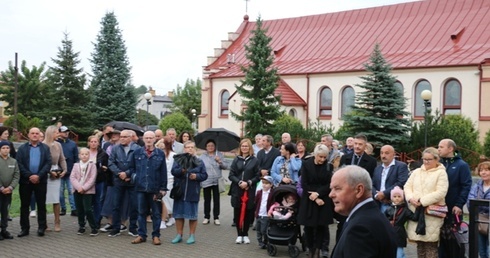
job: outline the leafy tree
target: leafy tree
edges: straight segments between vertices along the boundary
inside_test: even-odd
[[[174,128],[177,132],[178,133],[184,131],[194,132],[191,122],[184,114],[180,113],[173,113],[168,115],[164,118],[165,119],[160,120],[159,127],[161,130],[165,132],[166,130],[170,128]]]
[[[146,126],[147,125],[155,125],[159,123],[159,119],[154,115],[150,113],[149,114],[146,110],[140,109],[138,109],[136,118],[137,120],[137,124],[142,127]]]
[[[196,114],[201,114],[201,94],[202,82],[198,77],[196,81],[191,79],[187,79],[183,88],[179,85],[177,85],[177,88],[172,98],[173,105],[171,108],[171,112],[178,112],[184,114],[191,122],[194,118],[191,110],[196,109]]]
[[[359,133],[365,134],[373,145],[380,145],[389,144],[397,148],[408,141],[408,133],[410,129],[410,121],[406,117],[410,114],[405,111],[406,105],[406,100],[400,90],[394,86],[396,79],[391,73],[391,66],[384,58],[381,52],[379,44],[376,44],[368,62],[364,66],[369,75],[359,77],[364,81],[357,86],[365,90],[358,93],[356,97],[356,103],[352,108],[353,113],[346,115],[345,123],[347,123],[352,135]]]
[[[54,66],[50,67],[50,71],[48,74],[48,83],[55,95],[50,103],[47,113],[48,117],[55,117],[65,125],[78,134],[89,135],[93,127],[91,113],[86,107],[89,102],[88,90],[84,89],[86,81],[86,76],[82,68],[76,68],[80,65],[79,52],[74,52],[72,41],[68,37],[68,33],[65,32],[62,42],[62,46],[58,48],[57,58],[52,58]]]
[[[94,44],[95,49],[92,54],[91,65],[92,65],[93,77],[90,88],[92,97],[90,107],[95,116],[94,121],[97,126],[101,126],[112,120],[129,121],[134,121],[136,114],[136,109],[137,101],[134,88],[131,84],[131,75],[129,61],[126,53],[126,49],[121,30],[119,28],[117,19],[113,12],[108,12],[103,18],[101,22],[101,29]]]
[[[489,129],[486,133],[484,140],[483,151],[484,155],[488,158],[490,158],[490,131]]]
[[[245,74],[244,80],[240,80],[240,85],[235,85],[238,92],[247,108],[238,114],[233,112],[231,114],[236,120],[245,122],[244,132],[246,137],[252,137],[258,133],[267,134],[271,133],[272,123],[282,115],[278,103],[280,103],[280,96],[275,96],[274,93],[278,85],[279,78],[277,74],[277,68],[272,67],[274,58],[270,43],[272,38],[266,35],[267,29],[262,28],[262,21],[260,16],[257,21],[248,45],[245,46],[245,56],[249,60],[249,64],[240,68]]]
[[[147,91],[148,93],[148,88],[144,85],[142,85],[136,88],[135,89],[135,96],[141,95],[146,93]]]
[[[39,127],[40,129],[42,121],[38,118],[35,118],[29,119],[23,115],[19,113],[18,112],[17,119],[17,131],[19,132],[27,139],[29,129],[33,127]],[[14,116],[10,116],[4,123],[5,126],[9,127],[13,127],[14,125]]]
[[[46,74],[45,67],[46,63],[43,62],[39,67],[32,66],[32,70],[28,68],[25,59],[21,63],[20,70],[18,74],[18,83],[17,112],[22,114],[26,117],[31,118],[38,117],[47,119],[44,113],[50,100],[53,95],[51,90],[46,83]],[[12,115],[14,113],[15,69],[11,61],[9,62],[9,66],[7,70],[0,73],[0,81],[3,82],[2,87],[0,87],[0,100],[4,101],[8,103],[5,109],[6,114]]]
[[[304,138],[306,135],[305,130],[300,120],[284,113],[281,117],[274,121],[273,128],[271,136],[273,136],[274,140],[278,142],[281,142],[281,137],[284,132],[288,132],[291,136],[291,141],[295,142],[299,139]]]

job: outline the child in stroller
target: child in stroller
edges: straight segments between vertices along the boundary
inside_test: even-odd
[[[277,249],[275,245],[281,245],[288,246],[288,252],[291,257],[296,257],[300,254],[300,250],[296,245],[297,239],[299,238],[302,244],[302,239],[300,233],[300,226],[296,221],[296,212],[299,206],[299,200],[295,185],[279,185],[274,191],[272,196],[275,203],[271,207],[269,211],[269,225],[267,231],[267,236],[268,242],[267,249],[269,256],[275,256],[277,252]]]

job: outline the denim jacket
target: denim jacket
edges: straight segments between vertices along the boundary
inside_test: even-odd
[[[130,169],[135,186],[135,190],[140,192],[153,193],[157,193],[160,191],[167,191],[167,171],[165,155],[163,151],[157,148],[154,149],[150,156],[147,155],[145,148],[139,148],[133,152],[134,157],[131,162]]]
[[[123,186],[129,186],[131,182],[127,182],[120,179],[118,174],[121,172],[125,172],[127,177],[131,179],[130,162],[134,156],[134,151],[141,147],[131,141],[130,145],[130,149],[127,156],[122,145],[118,144],[113,146],[109,160],[109,168],[113,174],[113,181],[114,185]]]
[[[272,166],[271,169],[271,175],[273,178],[275,187],[276,186],[278,186],[281,182],[283,178],[283,174],[281,174],[281,168],[284,164],[286,159],[282,156],[278,156],[274,161]],[[301,168],[302,163],[301,159],[294,157],[295,158],[290,158],[288,166],[288,170],[289,176],[293,182],[294,185],[298,182],[299,172]]]

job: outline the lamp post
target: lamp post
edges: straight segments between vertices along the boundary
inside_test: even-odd
[[[431,106],[431,102],[430,101],[432,96],[432,92],[429,90],[425,90],[421,92],[421,98],[423,99],[424,103],[424,118],[425,132],[424,137],[425,135],[424,142],[424,149],[427,148],[427,132],[428,124],[427,126],[428,112],[428,108],[432,107]]]
[[[144,94],[144,98],[146,99],[147,109],[146,119],[145,123],[146,127],[145,132],[148,128],[149,111],[149,105],[151,105],[151,102],[152,94],[148,92]]]
[[[192,125],[194,132],[195,135],[197,130],[196,125],[196,111],[197,113],[196,109],[192,109],[191,111],[192,115]]]

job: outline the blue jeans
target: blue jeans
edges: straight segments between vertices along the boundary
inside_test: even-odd
[[[397,256],[395,257],[400,258],[405,258],[404,248],[402,247],[397,247]]]
[[[68,193],[71,210],[72,211],[76,210],[76,207],[73,195],[72,186],[68,175],[65,175],[64,177],[59,180],[61,180],[60,195],[60,202],[61,210],[65,210],[66,211],[65,197],[64,193],[66,188],[68,192]]]
[[[154,193],[141,192],[137,192],[138,210],[138,236],[139,236],[146,240],[147,236],[147,225],[146,218],[149,213],[151,207],[151,214],[153,229],[152,234],[152,238],[156,237],[160,238],[161,210],[162,206],[161,202],[154,201]]]
[[[137,221],[138,213],[137,198],[136,194],[134,190],[134,186],[126,186],[116,185],[112,187],[113,208],[112,211],[112,224],[114,230],[119,230],[121,223],[121,209],[123,205],[124,198],[125,192],[128,192],[129,200],[129,230],[131,231],[137,229]]]
[[[481,234],[478,234],[478,246],[480,258],[489,258],[489,237]]]
[[[105,183],[103,180],[102,182],[96,183],[95,188],[96,186],[96,192],[94,196],[93,197],[93,209],[95,221],[96,224],[100,224],[102,206],[104,201],[105,195]]]

